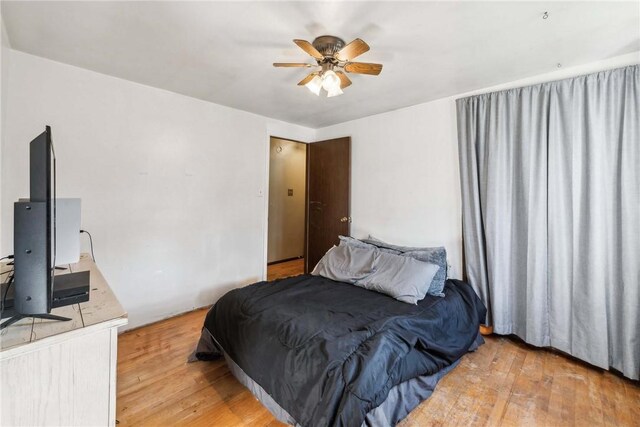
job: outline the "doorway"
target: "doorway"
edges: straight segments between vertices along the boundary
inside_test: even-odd
[[[309,144],[278,137],[270,137],[269,156],[269,184],[267,246],[267,281],[311,272],[323,255],[334,245],[339,245],[339,235],[349,236],[351,220],[350,212],[351,140],[347,137],[315,142]]]
[[[269,155],[268,227],[267,246],[267,280],[274,280],[280,278],[298,275],[304,273],[305,242],[306,226],[306,206],[307,144],[300,142],[271,136]]]

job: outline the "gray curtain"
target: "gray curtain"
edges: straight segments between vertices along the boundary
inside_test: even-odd
[[[497,334],[514,334],[535,346],[551,346],[605,369],[612,367],[634,380],[640,377],[640,72],[638,65],[569,79],[457,100],[458,130],[463,209],[463,231],[467,278],[488,307],[488,320]]]

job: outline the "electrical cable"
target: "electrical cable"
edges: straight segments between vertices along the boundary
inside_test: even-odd
[[[10,287],[13,282],[14,274],[13,276],[14,269],[13,269],[0,273],[0,277],[1,276],[5,274],[11,274],[8,278],[7,282],[3,284],[7,284],[2,301],[1,308],[0,306],[0,311],[4,312],[6,303],[6,300],[8,293]],[[0,258],[0,261],[7,259],[14,259],[14,255],[9,255]]]
[[[80,229],[80,233],[85,233],[89,236],[92,259],[94,262],[95,264],[95,259],[93,243],[92,237],[90,233],[88,231]]]
[[[6,282],[7,286],[4,293],[2,301],[1,311],[3,312],[5,311],[6,299],[8,294],[9,288],[10,288],[12,284],[14,279],[14,275],[12,274]],[[13,270],[10,271],[13,272]]]

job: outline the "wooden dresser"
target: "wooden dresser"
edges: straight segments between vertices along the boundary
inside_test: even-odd
[[[71,271],[90,270],[90,301],[54,309],[51,313],[73,319],[65,322],[26,318],[4,330],[0,333],[0,426],[22,425],[91,426],[115,425],[115,412],[118,327],[128,324],[127,315],[89,255],[83,254],[79,263],[70,265]],[[3,272],[9,267],[2,265]]]

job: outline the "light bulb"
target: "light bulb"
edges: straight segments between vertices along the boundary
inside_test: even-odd
[[[339,86],[335,87],[328,91],[327,96],[328,97],[332,97],[337,96],[343,94],[343,92]]]
[[[340,80],[336,73],[332,70],[328,70],[323,74],[322,81],[322,87],[328,92],[332,92],[336,89],[340,90]]]
[[[321,88],[322,88],[323,84],[322,78],[320,76],[316,75],[313,79],[306,84],[305,85],[311,92],[318,96],[319,96]]]

